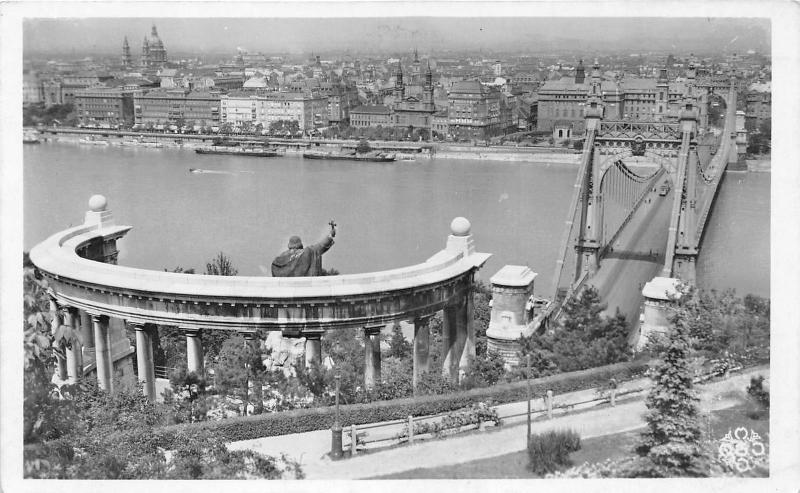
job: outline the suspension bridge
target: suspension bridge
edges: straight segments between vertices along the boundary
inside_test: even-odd
[[[586,131],[584,148],[561,241],[551,292],[553,301],[541,319],[546,323],[558,318],[565,303],[587,285],[596,287],[607,306],[607,313],[612,314],[618,309],[625,315],[631,328],[637,324],[642,298],[642,286],[657,276],[677,278],[690,283],[696,282],[696,263],[707,221],[728,163],[737,161],[740,148],[737,144],[735,85],[733,79],[728,89],[715,93],[725,98],[726,112],[722,133],[700,129],[696,99],[689,94],[684,99],[674,121],[606,121],[599,92],[590,93],[585,109]]]

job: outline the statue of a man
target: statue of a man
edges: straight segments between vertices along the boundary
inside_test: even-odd
[[[273,277],[295,277],[318,276],[322,273],[322,256],[334,243],[333,239],[336,234],[336,223],[331,220],[329,233],[319,242],[315,244],[304,248],[302,241],[299,236],[293,236],[289,239],[288,246],[288,250],[284,251],[273,260],[271,268]]]

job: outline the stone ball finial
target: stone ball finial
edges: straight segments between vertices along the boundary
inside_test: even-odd
[[[471,224],[466,218],[462,217],[456,217],[451,223],[450,227],[451,229],[451,233],[455,236],[466,236],[470,234]]]
[[[105,196],[98,194],[92,196],[89,200],[89,206],[90,210],[94,212],[98,212],[106,210],[107,204],[107,200]]]

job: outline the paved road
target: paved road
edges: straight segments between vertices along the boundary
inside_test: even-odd
[[[614,245],[614,250],[601,260],[600,269],[588,282],[598,288],[603,302],[607,303],[606,314],[613,315],[618,307],[625,315],[632,330],[638,327],[638,321],[642,299],[641,291],[644,284],[659,274],[662,269],[668,236],[668,228],[674,192],[672,189],[666,196],[661,196],[656,192],[651,192],[623,230]],[[667,178],[661,178],[657,184],[660,185]]]
[[[283,453],[300,460],[308,479],[363,479],[420,468],[438,467],[494,457],[524,450],[526,429],[525,420],[507,421],[500,430],[448,438],[444,440],[430,440],[333,462],[326,455],[330,448],[330,430],[323,430],[299,434],[236,442],[229,445],[230,449],[248,449],[272,455]],[[552,429],[570,428],[580,433],[582,439],[627,431],[642,427],[644,423],[642,417],[646,409],[642,398],[620,403],[615,407],[604,407],[547,420],[536,420],[532,426],[532,432],[536,433]],[[758,368],[736,375],[727,380],[715,382],[700,386],[700,409],[704,412],[732,407],[741,401],[733,393],[742,395],[751,376],[758,374],[769,376],[769,368]],[[523,402],[511,406],[524,406]]]

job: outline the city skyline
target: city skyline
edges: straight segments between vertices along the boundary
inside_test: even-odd
[[[466,51],[560,52],[579,51],[590,52],[631,50],[647,52],[744,52],[749,51],[770,52],[770,20],[751,18],[554,18],[536,17],[514,18],[397,17],[373,18],[204,18],[155,18],[25,19],[23,26],[23,52],[25,56],[79,54],[112,55],[118,53],[126,36],[134,52],[138,50],[142,38],[154,24],[173,54],[232,53],[239,49],[253,52],[276,53],[392,53],[418,49],[423,52]],[[363,39],[372,40],[366,48]]]

